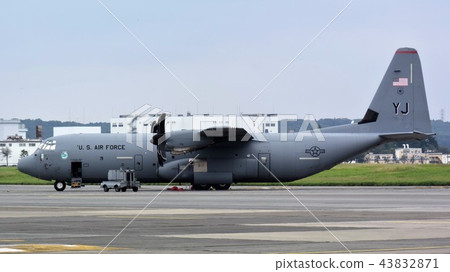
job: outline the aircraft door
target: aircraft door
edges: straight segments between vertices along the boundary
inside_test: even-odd
[[[134,170],[137,171],[142,171],[143,169],[143,156],[139,154],[134,156]]]
[[[82,178],[82,162],[76,161],[78,162],[72,162],[71,165],[71,172],[72,178]]]
[[[258,166],[258,176],[261,177],[269,177],[271,176],[268,170],[267,169],[269,169],[270,171],[270,154],[268,153],[259,153],[258,156],[258,161],[259,159]],[[262,163],[263,165],[260,164]],[[267,168],[266,170],[265,167]]]

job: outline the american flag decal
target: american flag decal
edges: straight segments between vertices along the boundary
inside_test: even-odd
[[[399,79],[394,79],[393,84],[393,86],[399,87],[403,87],[408,86],[408,78],[397,78]]]

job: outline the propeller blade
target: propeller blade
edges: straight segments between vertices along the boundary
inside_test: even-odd
[[[164,113],[162,113],[159,118],[158,121],[158,133],[161,134],[165,134],[165,124],[166,114]]]
[[[157,133],[158,127],[158,125],[156,121],[153,121],[151,127],[151,132],[153,133]]]
[[[163,166],[165,161],[167,160],[166,156],[164,155],[166,154],[165,149],[166,142],[165,135],[165,124],[166,114],[164,113],[159,116],[159,117],[157,121],[152,123],[152,132],[155,133],[152,138],[151,142],[155,145],[157,146],[157,154],[158,162],[159,166]]]
[[[159,165],[162,166],[165,164],[163,163],[167,161],[167,159],[165,155],[165,150],[162,150],[165,148],[158,148],[157,154],[158,162]]]

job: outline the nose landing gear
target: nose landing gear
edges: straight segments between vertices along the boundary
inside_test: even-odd
[[[56,191],[64,191],[66,187],[66,182],[62,181],[55,181],[54,183],[54,187]]]

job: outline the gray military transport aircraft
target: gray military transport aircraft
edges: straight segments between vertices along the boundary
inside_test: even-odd
[[[276,182],[275,176],[282,182],[294,181],[331,168],[337,164],[378,145],[390,141],[413,139],[425,139],[432,134],[420,60],[417,51],[412,48],[400,48],[396,52],[367,111],[362,120],[357,123],[295,133],[275,134],[265,134],[266,141],[260,141],[243,128],[212,128],[204,130],[172,131],[169,135],[165,130],[165,115],[161,114],[148,139],[140,146],[127,139],[131,135],[121,134],[83,134],[52,137],[44,141],[42,146],[33,154],[20,160],[18,166],[19,171],[44,180],[54,180],[54,186],[57,191],[63,191],[73,178],[81,179],[83,183],[101,182],[107,179],[109,169],[131,169],[135,171],[136,178],[142,182],[153,183],[169,182],[176,177],[175,183],[191,183],[194,189],[203,190],[213,187],[218,190],[227,190],[232,183],[245,182]],[[154,146],[157,152],[151,151]]]

